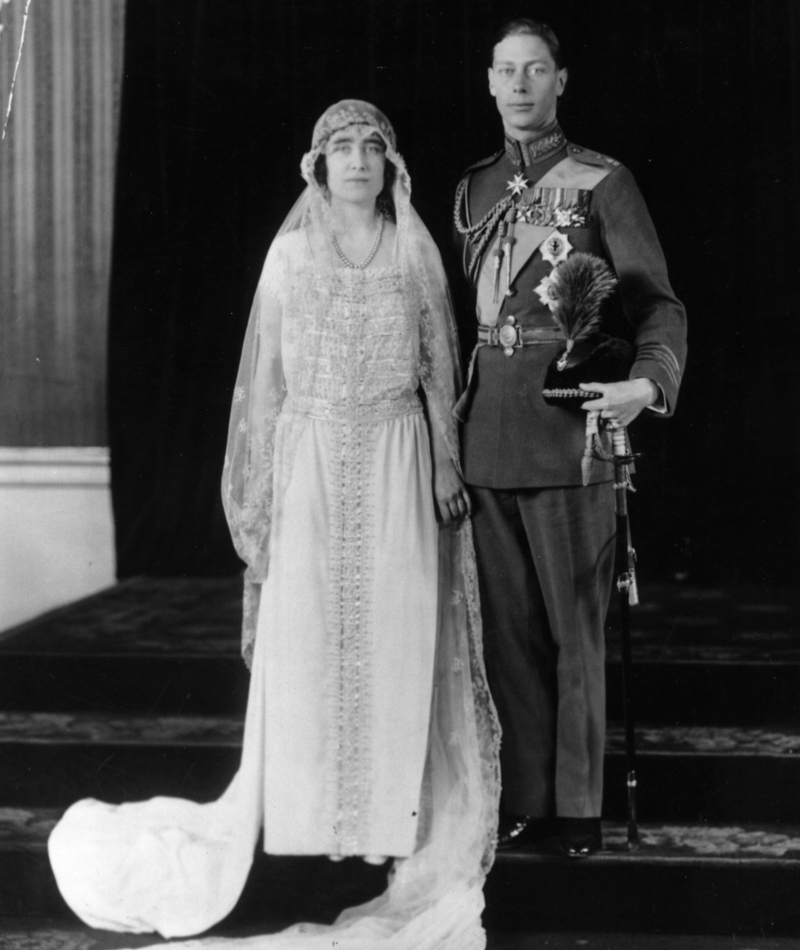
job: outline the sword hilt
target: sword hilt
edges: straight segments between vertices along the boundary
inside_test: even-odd
[[[626,427],[622,427],[611,429],[612,449],[615,463],[619,465],[623,465],[627,466],[633,462],[637,456],[629,452],[629,450]]]

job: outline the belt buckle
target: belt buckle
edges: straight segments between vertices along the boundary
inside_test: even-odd
[[[514,316],[508,316],[505,324],[498,329],[498,340],[503,349],[504,354],[507,358],[513,356],[515,349],[522,348],[522,343],[520,333],[520,329],[516,324],[516,320]]]

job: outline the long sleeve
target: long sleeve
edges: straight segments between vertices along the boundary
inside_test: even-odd
[[[617,274],[624,312],[635,331],[636,358],[630,373],[631,378],[644,377],[652,379],[663,391],[667,416],[674,411],[686,356],[686,316],[684,307],[674,294],[669,281],[665,259],[649,212],[630,172],[620,166],[595,189],[593,212],[598,216],[602,241]]]

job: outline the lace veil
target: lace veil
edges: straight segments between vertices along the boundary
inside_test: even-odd
[[[280,489],[290,475],[292,432],[282,432],[282,472],[274,471],[276,424],[285,396],[284,363],[291,359],[298,342],[283,330],[281,315],[290,279],[280,238],[304,229],[316,264],[312,291],[303,297],[303,306],[325,310],[330,295],[333,272],[338,263],[328,235],[330,208],[324,188],[315,180],[314,167],[332,133],[356,123],[378,132],[386,146],[386,158],[396,169],[389,195],[383,195],[378,204],[389,198],[397,227],[393,259],[403,274],[405,292],[413,304],[408,310],[421,316],[414,328],[421,382],[431,421],[442,434],[455,461],[459,465],[457,434],[452,414],[453,395],[461,383],[452,306],[438,248],[410,202],[411,182],[405,163],[397,150],[394,130],[386,117],[374,105],[358,100],[344,100],[329,108],[315,125],[311,150],[302,157],[301,171],[306,187],[281,226],[266,259],[248,322],[233,399],[222,483],[222,498],[236,550],[246,564],[242,651],[247,664],[251,664],[261,585],[267,575],[270,527],[280,507]]]

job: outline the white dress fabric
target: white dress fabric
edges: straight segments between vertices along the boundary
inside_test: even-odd
[[[274,242],[262,280],[262,294],[280,301],[286,395],[276,429],[277,467],[292,471],[281,491],[280,517],[272,521],[268,577],[262,588],[256,642],[264,645],[258,660],[265,667],[265,773],[269,776],[264,799],[265,851],[275,854],[373,854],[407,856],[414,851],[429,723],[437,620],[438,529],[434,512],[428,430],[417,393],[419,381],[399,268],[336,269],[328,307],[319,320],[304,307],[305,288],[315,288],[314,264],[305,231],[295,231]]]
[[[329,129],[369,119],[387,142],[387,156],[399,170],[393,191],[398,226],[392,266],[354,270],[335,266],[320,235],[320,195],[311,179],[290,227],[270,247],[253,306],[234,397],[222,492],[236,548],[247,563],[244,652],[253,664],[240,769],[222,798],[208,805],[167,798],[115,806],[87,799],[70,808],[49,838],[50,859],[61,893],[77,915],[93,927],[174,937],[200,933],[228,915],[244,887],[260,830],[271,854],[392,855],[395,859],[386,893],[365,905],[345,911],[332,926],[298,925],[280,934],[238,939],[207,938],[173,946],[364,950],[477,950],[485,946],[482,887],[492,859],[499,790],[499,732],[483,669],[476,574],[470,527],[440,527],[434,515],[429,425],[437,428],[455,460],[458,450],[451,413],[457,376],[452,319],[438,251],[408,202],[409,181],[386,118],[366,103],[347,101],[322,116]]]

